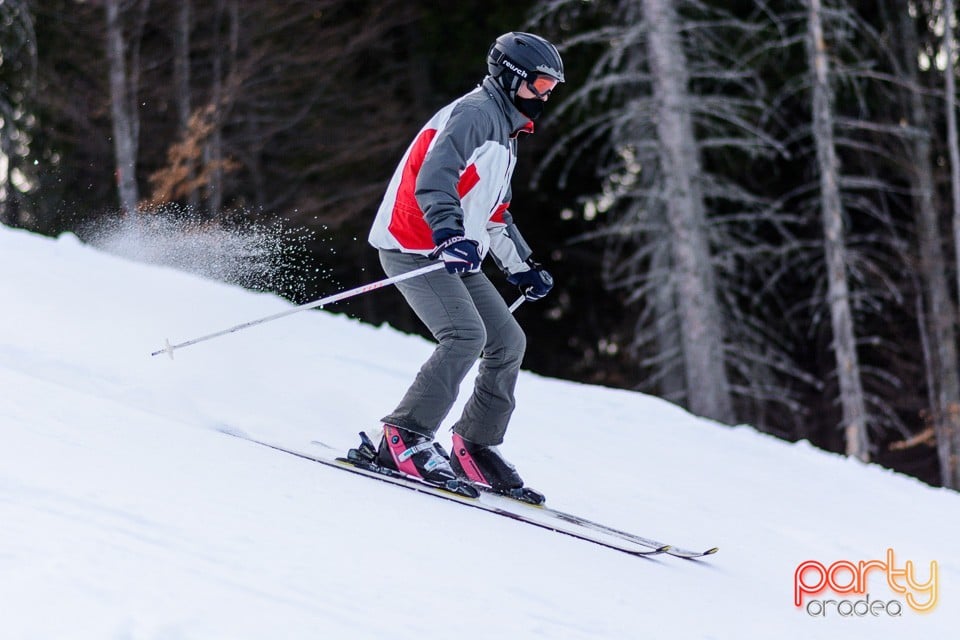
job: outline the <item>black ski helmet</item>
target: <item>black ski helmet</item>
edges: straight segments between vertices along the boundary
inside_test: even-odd
[[[559,82],[564,82],[563,62],[557,48],[544,38],[533,34],[521,32],[510,32],[499,36],[489,49],[487,60],[489,74],[494,78],[507,93],[511,100],[515,100],[517,91],[524,80],[532,81],[536,75],[545,75],[555,79]]]

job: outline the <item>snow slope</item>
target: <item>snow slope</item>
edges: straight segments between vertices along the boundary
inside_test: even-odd
[[[0,226],[0,639],[190,640],[265,638],[861,638],[954,637],[960,625],[960,496],[878,468],[739,428],[714,425],[646,395],[521,375],[518,407],[504,450],[553,506],[686,547],[720,546],[720,553],[702,561],[639,559],[281,454],[217,432],[225,426],[311,453],[346,448],[394,404],[432,346],[424,340],[321,312],[306,312],[182,350],[174,361],[148,356],[168,338],[178,342],[289,308],[281,299],[106,255],[65,236],[55,241]],[[903,606],[902,616],[814,617],[793,605],[794,572],[802,561],[883,560],[893,548],[898,566],[911,559],[922,582],[937,561],[939,605],[926,615]],[[902,600],[877,571],[867,577],[871,600]],[[829,592],[816,598],[854,601],[861,596]]]

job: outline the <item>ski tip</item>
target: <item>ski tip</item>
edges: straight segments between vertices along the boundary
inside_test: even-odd
[[[714,547],[704,551],[700,552],[677,548],[671,548],[667,553],[672,556],[689,560],[696,560],[716,553],[719,551],[719,547]]]

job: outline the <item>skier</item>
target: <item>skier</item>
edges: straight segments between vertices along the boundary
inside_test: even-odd
[[[385,418],[377,455],[379,464],[440,485],[463,480],[482,483],[504,494],[527,490],[516,470],[498,451],[515,405],[514,390],[526,344],[526,336],[489,279],[481,271],[481,263],[489,251],[510,283],[517,285],[527,300],[539,300],[551,290],[554,280],[542,266],[531,259],[531,250],[516,227],[509,211],[517,142],[520,133],[530,133],[553,89],[564,80],[562,60],[555,46],[539,36],[513,31],[496,38],[487,55],[488,74],[477,88],[438,111],[417,134],[394,172],[369,234],[369,243],[378,250],[383,270],[391,277],[441,259],[446,268],[397,284],[404,298],[439,343],[396,408]],[[461,381],[482,353],[474,390],[453,430],[453,460],[433,437],[456,399]]]

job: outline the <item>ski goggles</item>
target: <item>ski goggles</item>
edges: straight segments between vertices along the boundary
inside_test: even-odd
[[[549,96],[558,83],[557,79],[544,75],[537,75],[532,82],[527,80],[527,86],[536,97],[542,100]]]

